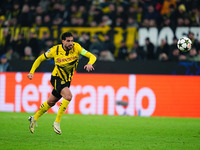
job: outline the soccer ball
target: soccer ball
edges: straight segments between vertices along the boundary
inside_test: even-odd
[[[183,52],[187,52],[190,51],[190,50],[192,46],[192,41],[187,37],[183,37],[179,39],[177,43],[177,46],[179,50]]]

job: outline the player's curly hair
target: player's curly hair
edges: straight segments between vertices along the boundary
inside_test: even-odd
[[[73,37],[72,33],[70,32],[66,32],[62,34],[61,39],[64,40],[67,38],[65,37]]]

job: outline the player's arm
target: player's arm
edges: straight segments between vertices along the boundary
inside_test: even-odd
[[[94,70],[93,64],[94,64],[96,60],[96,56],[89,52],[84,49],[82,49],[81,54],[82,55],[88,58],[89,58],[89,63],[88,61],[87,65],[84,66],[84,70],[85,68],[88,72]]]
[[[36,69],[38,68],[42,61],[46,60],[48,58],[44,56],[46,55],[44,54],[41,55],[37,58],[33,64],[31,69],[28,75],[26,76],[31,80],[33,77],[33,75]]]

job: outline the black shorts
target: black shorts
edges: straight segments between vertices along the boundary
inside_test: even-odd
[[[70,82],[66,82],[64,81],[60,78],[55,76],[51,76],[51,80],[50,81],[52,85],[54,88],[52,91],[52,95],[53,95],[58,98],[60,99],[62,96],[60,94],[61,90],[66,87],[70,87]]]

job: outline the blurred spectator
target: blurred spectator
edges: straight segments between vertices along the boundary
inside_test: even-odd
[[[43,17],[44,13],[42,7],[38,6],[37,5],[34,16],[39,16]]]
[[[145,60],[151,60],[155,58],[154,51],[154,47],[153,42],[152,44],[149,38],[146,38],[145,41],[145,46],[143,48],[145,56],[145,58],[144,56]]]
[[[170,46],[169,44],[170,49],[170,53],[175,49],[177,49],[177,44],[178,40],[175,36],[173,39],[173,42]]]
[[[108,11],[109,9],[108,13],[105,13],[108,15],[110,19],[112,19],[113,24],[114,23],[116,19],[116,8],[114,4],[115,3],[110,3],[108,7],[109,8]]]
[[[77,18],[77,27],[85,27],[86,26],[83,18]]]
[[[110,37],[108,34],[104,34],[104,38],[103,47],[104,50],[107,50],[111,52],[111,54],[114,54],[115,50],[115,46]]]
[[[178,10],[174,13],[175,17],[176,19],[177,17],[177,21],[176,22],[177,26],[184,26],[184,19],[186,16],[186,8],[184,4],[182,4],[178,6]]]
[[[143,7],[141,6],[138,7],[137,16],[137,20],[138,24],[141,24],[144,17],[144,14]]]
[[[102,61],[115,61],[115,59],[112,53],[108,50],[102,50],[100,53],[99,60]]]
[[[128,49],[124,40],[122,40],[121,43],[120,47],[118,51],[118,55],[116,59],[119,60],[126,60],[128,57]]]
[[[138,28],[139,26],[136,20],[132,17],[128,17],[127,23],[127,27],[134,27]]]
[[[156,12],[154,6],[153,5],[149,5],[148,8],[148,9],[144,16],[144,19],[151,20],[155,21],[153,22],[156,23],[158,21],[159,17],[158,13]]]
[[[40,0],[39,5],[45,13],[46,12],[48,11],[48,7],[50,3],[50,1],[48,0]]]
[[[169,55],[169,60],[172,61],[176,62],[179,61],[180,54],[180,50],[177,48],[173,48],[175,49],[172,49]]]
[[[49,37],[46,41],[46,46],[45,50],[46,50],[50,49],[53,45],[54,44],[52,39],[50,38]]]
[[[61,11],[60,12],[61,8],[61,3],[60,5],[57,1],[54,5],[53,10],[51,16],[52,20],[52,24],[56,26],[58,26],[62,25],[63,19],[63,15]]]
[[[190,12],[189,13],[189,17],[191,20],[193,26],[199,26],[200,24],[200,10],[198,8],[199,5],[197,5],[195,6],[194,4]]]
[[[108,15],[104,15],[103,17],[102,15],[102,22],[100,24],[102,25],[99,25],[103,27],[106,26],[111,26],[112,25],[112,21],[109,17]]]
[[[97,8],[93,5],[91,5],[89,9],[88,14],[87,23],[86,24],[90,25],[91,22],[94,21],[95,9]]]
[[[170,50],[170,48],[168,44],[165,39],[163,39],[161,40],[161,44],[158,48],[157,46],[156,54],[156,58],[159,58],[159,55],[163,55],[164,52],[168,57]]]
[[[78,9],[76,5],[71,5],[69,12],[70,16],[69,17],[69,21],[73,20],[71,19],[73,18],[77,18],[77,15]]]
[[[10,44],[11,36],[8,28],[3,28],[3,35],[4,39],[3,37],[1,41],[0,39],[0,55],[5,54],[7,49],[8,48]]]
[[[138,41],[135,41],[135,42],[132,49],[131,50],[129,57],[130,60],[133,60],[131,59],[136,60],[144,60],[144,56],[145,58],[143,48],[139,46],[139,45]],[[138,57],[135,57],[136,56]]]
[[[99,39],[97,35],[94,35],[92,38],[92,39],[91,43],[89,47],[89,51],[96,54],[98,56],[99,56],[101,51],[103,50],[103,46],[101,41]]]
[[[193,48],[189,51],[189,53],[186,59],[186,60],[191,61],[196,61],[194,62],[198,61],[199,63],[200,59],[200,56],[197,52],[196,48],[195,47],[191,47]]]
[[[43,31],[42,37],[39,41],[39,49],[47,49],[46,46],[47,48],[47,43],[46,42],[50,39],[50,35],[45,31],[44,33]]]
[[[104,42],[102,43],[103,45],[102,52],[101,50],[99,60],[104,61],[114,61],[115,59],[114,57],[115,47],[112,41],[111,40],[109,35],[107,34],[105,34],[104,37]]]
[[[190,16],[186,16],[184,19],[184,26],[189,27],[192,25],[191,21],[189,17]]]
[[[6,26],[5,23],[5,17],[6,16],[2,15],[0,17],[0,27],[5,27]]]
[[[89,49],[90,43],[90,38],[88,34],[84,32],[83,32],[80,37],[78,41],[79,41],[80,45],[86,49],[87,51]]]
[[[200,52],[200,47],[199,43],[197,39],[195,39],[195,36],[193,32],[189,32],[188,34],[188,38],[192,41],[192,46],[196,48],[197,52]]]
[[[120,17],[116,17],[115,24],[114,22],[115,27],[120,27],[124,29],[125,29],[126,25],[126,23],[124,19]]]
[[[30,46],[26,46],[24,50],[24,57],[21,59],[26,60],[35,60],[35,57],[33,56],[32,49]]]
[[[69,14],[68,10],[67,10],[65,5],[61,5],[60,8],[60,10],[61,16],[63,20],[62,25],[64,26],[68,26],[69,24],[69,19],[68,21],[69,15]]]
[[[10,61],[11,60],[15,60],[20,58],[20,55],[15,51],[14,51],[12,47],[8,47],[6,54],[8,60]]]
[[[41,27],[43,24],[42,20],[42,16],[36,16],[35,21],[33,24],[33,27],[37,28],[35,27]]]
[[[157,11],[156,13],[155,9],[153,5],[149,5],[148,8],[147,12],[145,14],[144,18],[149,20],[152,19],[157,21],[158,17],[159,17]]]
[[[154,19],[150,19],[149,22],[149,27],[156,27],[157,25],[156,21]]]
[[[72,32],[74,41],[74,42],[78,42],[79,38],[78,34],[76,31]]]
[[[103,14],[101,10],[102,9],[96,8],[94,13],[93,20],[93,21],[97,22],[98,25],[101,21]],[[111,18],[111,16],[108,17],[112,19],[114,18]]]
[[[0,72],[4,72],[11,71],[12,70],[11,66],[8,61],[7,56],[4,54],[0,56]]]
[[[86,20],[88,16],[86,9],[82,4],[78,9],[77,16],[79,18],[83,18],[81,19]],[[84,24],[85,24],[85,23],[84,22]]]
[[[96,21],[91,21],[89,25],[91,27],[97,27],[98,25]]]
[[[138,60],[138,55],[136,51],[134,50],[136,49],[132,49],[132,50],[129,55],[128,58],[129,56],[129,60],[133,61]]]
[[[31,31],[29,34],[29,39],[27,45],[31,47],[32,51],[34,56],[37,57],[38,56],[40,52],[39,45],[39,39],[38,41],[37,36],[35,32],[36,31]]]
[[[149,23],[150,24],[148,19],[144,19],[141,24],[141,27],[149,27]]]
[[[138,15],[136,8],[135,7],[130,5],[128,9],[128,14],[127,12],[128,17],[137,18],[137,13]]]
[[[167,54],[165,53],[161,53],[158,58],[159,61],[168,61],[168,59],[169,59]]]
[[[16,0],[13,5],[12,12],[11,11],[12,17],[13,18],[18,18],[20,14],[21,10],[20,9],[20,5]]]
[[[126,27],[127,17],[126,13],[123,6],[122,5],[118,5],[116,11],[116,15],[115,24],[114,22],[113,26],[116,26],[124,28]]]
[[[184,26],[184,18],[182,17],[178,17],[177,20],[177,27],[181,27]]]
[[[161,11],[161,13],[160,11],[161,15],[165,15],[170,13],[170,6],[174,5],[172,6],[176,7],[176,0],[164,0]]]
[[[16,51],[20,56],[21,57],[25,56],[24,55],[24,49],[27,44],[27,42],[23,35],[20,33],[17,35],[17,38],[13,38],[11,41],[11,44],[15,52]]]
[[[47,15],[44,15],[43,24],[43,26],[50,27],[51,27],[52,23],[51,18],[49,14],[45,14]]]
[[[187,58],[186,55],[182,54],[180,54],[179,59],[179,61],[186,61]]]
[[[28,5],[26,4],[24,4],[22,8],[22,12],[19,17],[19,24],[24,27],[25,26],[26,27],[30,27],[32,24],[33,19],[33,15],[30,11],[30,9]]]

